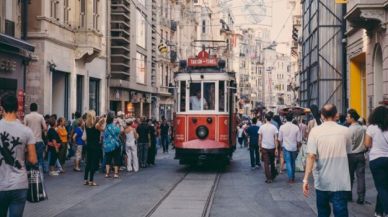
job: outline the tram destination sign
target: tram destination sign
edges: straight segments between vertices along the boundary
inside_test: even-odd
[[[218,66],[218,58],[188,58],[188,66],[191,67],[203,67],[207,66],[214,67]]]

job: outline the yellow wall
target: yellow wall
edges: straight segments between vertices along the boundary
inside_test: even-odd
[[[355,109],[362,117],[366,118],[366,80],[364,80],[362,84],[362,70],[361,66],[365,63],[365,53],[364,53],[355,57],[350,60],[350,88],[349,86],[350,92],[350,108]],[[364,90],[362,94],[362,92],[362,85]],[[362,97],[363,95],[363,99],[362,101]],[[362,108],[364,108],[363,112]]]

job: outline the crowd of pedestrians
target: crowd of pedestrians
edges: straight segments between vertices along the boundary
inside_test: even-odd
[[[263,165],[267,183],[272,183],[286,164],[287,176],[287,183],[293,183],[295,179],[295,162],[303,143],[305,143],[307,154],[303,184],[303,192],[306,197],[310,194],[309,178],[313,173],[317,202],[318,217],[329,217],[332,211],[336,217],[349,215],[348,202],[353,200],[352,191],[355,179],[357,179],[357,204],[364,205],[366,192],[365,170],[368,163],[377,192],[375,216],[382,217],[388,213],[388,108],[382,106],[375,108],[366,122],[354,109],[347,110],[347,114],[339,114],[335,105],[328,104],[319,110],[315,105],[311,105],[312,120],[299,122],[291,112],[281,117],[271,112],[266,113],[263,117],[253,118],[251,124],[246,121],[241,122],[236,130],[236,142],[242,147],[249,148],[251,170],[260,169]],[[66,161],[74,159],[73,172],[84,172],[83,185],[99,186],[94,180],[95,172],[103,173],[106,178],[121,178],[119,171],[137,172],[141,168],[156,166],[155,157],[159,146],[163,147],[163,153],[168,153],[170,140],[173,140],[174,129],[163,117],[161,123],[145,118],[126,118],[124,113],[110,111],[101,116],[96,116],[96,112],[91,110],[82,116],[80,112],[75,112],[73,121],[54,115],[42,115],[38,113],[38,106],[34,102],[30,106],[30,112],[22,120],[17,114],[18,104],[16,95],[8,93],[1,96],[0,147],[0,216],[22,216],[28,190],[26,163],[35,164],[45,167],[49,176],[55,177],[68,172],[65,168]]]
[[[312,118],[307,124],[305,120],[300,121],[291,112],[281,117],[270,112],[266,113],[263,117],[253,118],[251,124],[243,120],[236,129],[236,142],[242,147],[248,146],[252,170],[261,167],[260,160],[264,162],[265,182],[271,184],[283,169],[283,162],[285,162],[288,178],[286,182],[292,184],[295,180],[295,162],[304,142],[306,146],[307,153],[303,183],[303,192],[306,197],[310,194],[309,177],[313,173],[317,202],[318,216],[327,217],[331,216],[331,202],[334,216],[349,216],[347,205],[349,201],[353,201],[352,189],[356,178],[357,182],[356,192],[358,197],[356,203],[361,205],[365,203],[366,188],[365,171],[368,159],[374,182],[378,193],[376,201],[375,216],[380,217],[388,215],[388,108],[382,106],[375,108],[369,117],[366,125],[365,120],[353,109],[348,110],[346,114],[339,114],[335,105],[327,104],[320,110],[314,104],[310,107]],[[280,163],[278,171],[277,163]]]
[[[116,118],[115,112],[110,111],[103,115],[98,117],[92,109],[82,116],[80,112],[75,112],[72,120],[67,120],[63,117],[58,117],[54,114],[44,116],[38,113],[38,107],[35,102],[30,105],[30,112],[22,120],[17,114],[18,104],[15,94],[8,93],[1,96],[0,145],[0,205],[0,216],[22,216],[27,196],[28,185],[27,181],[26,160],[30,163],[40,165],[51,176],[56,177],[67,172],[65,168],[66,161],[74,159],[73,171],[84,174],[83,185],[99,186],[94,180],[95,172],[105,173],[105,178],[121,178],[119,171],[137,172],[141,168],[156,166],[155,162],[158,146],[163,144],[163,151],[168,153],[168,146],[173,139],[174,129],[163,116],[162,127],[159,127],[159,122],[150,120],[145,117],[139,118],[126,118],[123,112],[119,111]],[[24,155],[24,150],[27,150],[27,155]],[[162,144],[157,144],[162,140]]]

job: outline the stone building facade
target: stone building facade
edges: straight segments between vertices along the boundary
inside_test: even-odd
[[[34,51],[35,47],[27,41],[25,28],[28,24],[25,14],[28,13],[28,1],[1,0],[0,3],[0,96],[7,92],[10,92],[18,95],[19,105],[18,112],[21,117],[24,115],[24,111],[26,107],[24,101],[25,83],[25,74],[31,59],[31,55]]]
[[[26,93],[26,105],[34,102],[39,104],[41,114],[56,114],[60,117],[71,118],[71,114],[77,111],[84,113],[91,109],[95,110],[99,116],[107,111],[106,100],[106,43],[105,32],[106,8],[107,1],[97,0],[34,0],[29,6],[28,21],[28,39],[35,45],[36,49],[27,72]]]
[[[388,53],[385,52],[388,45],[387,26],[387,13],[388,1],[384,0],[359,0],[355,1],[350,1],[347,5],[347,13],[345,17],[348,23],[346,32],[347,54],[347,93],[348,107],[357,110],[362,117],[367,118],[374,108],[383,104],[387,104],[388,98]]]

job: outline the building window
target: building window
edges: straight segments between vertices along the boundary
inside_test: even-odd
[[[57,4],[60,2],[57,0],[51,0],[50,7],[50,17],[55,19],[59,20],[59,18],[57,18]]]
[[[87,10],[86,5],[86,0],[80,0],[80,16],[79,21],[80,19],[80,23],[79,27],[84,28],[86,27],[86,14]]]
[[[160,16],[163,17],[164,9],[164,0],[162,0],[161,3],[161,7]],[[167,0],[167,1],[168,1],[169,0]]]
[[[202,22],[202,33],[206,33],[206,22],[204,19]]]
[[[146,68],[146,56],[140,53],[137,53],[136,56],[136,82],[141,84],[145,84],[145,80],[146,72],[145,74]]]
[[[84,88],[83,81],[83,76],[79,75],[77,75],[77,91],[76,89],[77,94],[76,107],[76,111],[79,111],[82,115],[83,113],[83,98],[84,100],[83,93],[83,86]]]
[[[167,65],[166,67],[165,80],[165,86],[168,86],[168,73],[169,75],[168,71],[169,69]]]
[[[100,81],[96,79],[90,79],[89,84],[89,110],[94,110],[98,116],[99,113],[100,115],[99,106],[99,89],[100,91],[99,85]]]
[[[168,14],[168,5],[166,5],[165,10],[165,17],[168,18],[169,17]]]
[[[136,29],[136,34],[137,32],[136,39],[137,45],[141,47],[146,48],[146,23],[145,18],[142,13],[141,11],[137,10]]]
[[[93,0],[93,28],[97,30],[98,30],[98,24],[99,16],[98,12],[99,8],[98,5],[99,7],[99,0]]]
[[[177,98],[180,98],[180,107],[179,105],[180,109],[180,112],[185,112],[186,110],[186,81],[181,81],[180,88],[180,97]]]
[[[159,85],[162,86],[163,86],[163,70],[164,68],[162,64],[160,67],[160,74]]]
[[[69,6],[69,0],[65,0],[63,1],[64,5],[64,8],[63,6],[64,12],[63,10],[64,16],[64,22],[66,25],[70,25],[69,20],[70,7]]]

